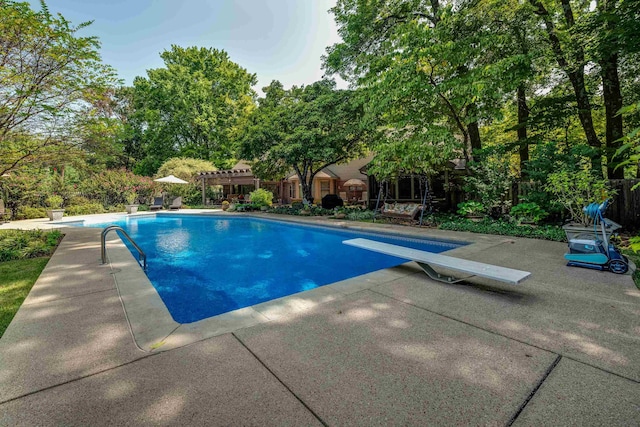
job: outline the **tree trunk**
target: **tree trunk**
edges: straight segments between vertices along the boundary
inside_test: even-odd
[[[312,191],[312,187],[313,179],[309,182],[307,182],[306,176],[304,179],[301,178],[302,191],[303,201],[308,201],[306,202],[312,203],[313,202]]]
[[[472,118],[474,120],[467,125],[467,129],[469,137],[471,149],[471,156],[473,156],[474,151],[482,150],[481,140],[477,118],[477,107],[475,103],[471,103],[467,108],[467,116]]]
[[[561,43],[556,31],[555,25],[549,13],[540,0],[528,0],[536,9],[535,13],[541,17],[544,22],[549,41],[557,61],[562,70],[566,73],[571,83],[575,93],[578,110],[578,116],[586,137],[587,143],[596,149],[598,154],[592,161],[593,170],[601,171],[602,168],[601,157],[602,144],[597,135],[593,124],[592,111],[588,94],[586,88],[584,74],[584,52],[580,46],[575,46],[572,53],[573,59],[573,63],[569,64]],[[574,24],[573,14],[569,0],[561,0],[563,8],[565,20],[570,29]],[[601,176],[603,172],[599,172]]]
[[[611,160],[617,149],[622,144],[621,139],[623,136],[623,120],[622,115],[618,113],[623,104],[618,73],[618,58],[615,53],[600,61],[602,77],[606,124],[606,145],[607,167],[607,174],[609,179],[624,179],[624,172],[623,168],[614,169],[616,164]]]
[[[472,151],[479,150],[482,148],[481,140],[479,130],[478,122],[474,121],[468,125],[468,129],[471,147]]]
[[[520,175],[522,180],[527,179],[526,167],[526,163],[529,159],[529,149],[527,139],[527,124],[529,116],[529,110],[526,101],[526,93],[524,85],[518,85],[517,94],[518,124],[517,131],[518,140],[520,144],[519,146],[520,168]]]

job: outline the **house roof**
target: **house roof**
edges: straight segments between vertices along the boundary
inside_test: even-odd
[[[315,176],[315,178],[333,179],[337,179],[341,178],[327,168],[326,168],[318,172]],[[289,181],[294,181],[299,180],[299,179],[296,173],[295,172],[285,177]]]

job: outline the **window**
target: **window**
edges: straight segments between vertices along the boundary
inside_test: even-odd
[[[330,182],[328,181],[320,181],[320,186],[321,192],[320,196],[321,198],[330,193]]]

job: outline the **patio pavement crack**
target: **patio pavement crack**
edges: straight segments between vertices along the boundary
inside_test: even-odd
[[[508,427],[512,426],[517,419],[528,404],[551,373],[559,363],[563,356],[558,355],[554,361],[549,367],[527,397],[507,423],[506,426]]]
[[[371,288],[358,291],[361,292],[369,291],[388,298],[403,304],[405,304],[445,318],[483,331],[501,337],[541,350],[558,355],[569,360],[588,366],[614,376],[640,384],[640,381],[620,374],[585,361],[569,356],[561,354],[553,350],[516,338],[476,325],[454,317],[419,306],[377,291]]]
[[[96,376],[107,372],[115,370],[120,368],[154,356],[162,354],[162,351],[157,353],[148,353],[136,359],[123,363],[89,374],[80,376],[55,384],[54,384],[16,396],[0,402],[0,406],[7,403],[11,402],[55,388]]]
[[[324,427],[329,425],[310,407],[285,383],[258,357],[258,355],[253,352],[235,333],[231,333],[232,336],[262,365],[281,385],[306,408]]]
[[[56,302],[76,298],[82,297],[99,293],[110,292],[114,290],[114,288],[109,288],[107,289],[102,289],[80,293],[63,297],[55,298],[43,301],[30,302],[26,301],[23,305],[34,306]]]

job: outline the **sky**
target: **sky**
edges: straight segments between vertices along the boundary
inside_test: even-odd
[[[326,47],[340,41],[333,17],[328,11],[337,0],[49,0],[45,1],[51,13],[60,13],[74,25],[93,20],[93,24],[77,33],[82,36],[97,36],[100,41],[103,62],[115,68],[125,85],[131,85],[136,76],[146,77],[146,70],[165,66],[159,55],[173,44],[183,47],[195,46],[225,50],[232,60],[257,76],[259,82],[254,88],[258,93],[274,79],[280,80],[286,88],[295,85],[309,84],[322,78],[321,57]],[[39,0],[28,0],[34,10],[40,10]],[[347,84],[335,76],[339,88],[346,88]]]

